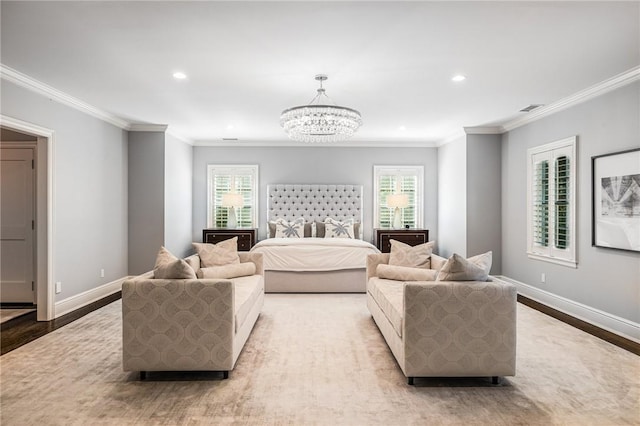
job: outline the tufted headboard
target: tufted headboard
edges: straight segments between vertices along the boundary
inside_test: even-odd
[[[328,216],[341,221],[352,217],[357,222],[363,223],[363,204],[362,197],[363,189],[362,185],[283,184],[267,185],[267,222],[280,217],[289,221],[302,216],[308,221],[324,221]]]

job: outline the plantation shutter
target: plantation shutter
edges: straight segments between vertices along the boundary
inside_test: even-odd
[[[533,234],[535,247],[548,247],[549,221],[549,166],[548,155],[542,154],[534,157],[534,169],[533,186],[532,190],[533,194]],[[543,248],[539,251],[545,251]]]
[[[422,196],[421,192],[422,168],[417,166],[398,167],[390,166],[376,166],[375,169],[376,182],[377,186],[376,200],[377,227],[384,228],[391,228],[394,216],[394,210],[388,207],[387,200],[388,195],[398,193],[403,193],[408,195],[409,205],[401,210],[403,225],[413,228],[418,228],[422,226],[421,221],[421,212],[420,205]]]
[[[575,139],[574,137],[551,144],[529,150],[529,179],[530,185],[528,194],[529,206],[529,245],[528,252],[530,257],[543,256],[565,265],[575,267],[575,242]]]
[[[241,194],[243,201],[243,206],[235,209],[237,221],[237,227],[242,228],[248,228],[255,227],[256,206],[257,194],[257,166],[248,166],[244,167],[232,166],[210,166],[209,170],[210,200],[209,199],[210,210],[209,227],[226,228],[230,208],[222,205],[222,198],[224,194],[231,192]]]

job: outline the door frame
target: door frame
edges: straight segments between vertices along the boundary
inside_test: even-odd
[[[55,157],[54,148],[55,131],[35,124],[0,114],[0,126],[8,129],[37,137],[36,148],[36,195],[35,199],[36,217],[36,246],[35,259],[36,269],[37,321],[48,321],[55,318],[54,249],[54,187],[54,161]]]

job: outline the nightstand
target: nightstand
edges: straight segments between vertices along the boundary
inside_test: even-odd
[[[374,229],[375,237],[375,245],[382,253],[389,253],[391,248],[390,240],[393,239],[400,242],[413,246],[425,243],[429,241],[429,231],[426,229]]]
[[[238,251],[249,251],[257,241],[257,228],[224,229],[220,228],[218,229],[203,229],[203,234],[202,241],[205,243],[210,243],[215,244],[221,241],[235,237],[238,237],[237,243],[238,247]]]

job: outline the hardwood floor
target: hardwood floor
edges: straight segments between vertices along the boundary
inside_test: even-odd
[[[606,330],[579,319],[521,295],[518,293],[517,301],[536,310],[552,317],[581,330],[592,335],[608,342],[640,356],[640,343],[638,343]]]
[[[21,346],[76,320],[91,312],[109,304],[121,298],[121,291],[111,295],[85,306],[77,310],[50,321],[36,321],[36,312],[32,312],[27,314],[0,324],[0,355],[3,355]]]

